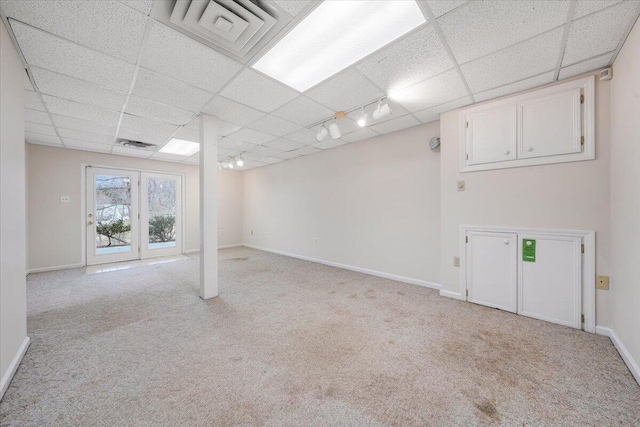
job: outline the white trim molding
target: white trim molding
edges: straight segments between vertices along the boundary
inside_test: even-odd
[[[400,282],[416,285],[433,289],[440,290],[441,285],[436,283],[406,277],[382,272],[367,269],[315,258],[294,254],[272,249],[246,244],[241,246],[290,257],[312,262],[362,273],[374,276],[388,279]]]
[[[466,299],[462,297],[462,295],[460,293],[448,291],[446,290],[440,290],[439,292],[440,296],[451,298],[463,301],[466,301]]]
[[[596,326],[596,334],[605,336],[609,337],[613,344],[616,349],[619,353],[625,363],[633,376],[640,386],[640,366],[633,358],[613,329],[607,327],[601,326]]]
[[[45,267],[30,269],[27,270],[27,274],[46,272],[64,270],[79,268],[85,267],[85,263],[76,263],[78,264],[73,264],[57,266]]]
[[[24,356],[25,355],[30,344],[30,338],[26,336],[22,344],[11,363],[7,371],[2,378],[0,385],[0,400],[2,399],[12,380]]]

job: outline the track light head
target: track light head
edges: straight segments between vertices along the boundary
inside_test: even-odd
[[[362,115],[358,121],[357,122],[360,127],[365,127],[367,124],[367,115],[364,111],[364,105],[362,108]]]
[[[315,136],[316,140],[320,142],[324,140],[328,137],[329,133],[329,130],[323,125]]]
[[[236,166],[240,167],[244,166],[244,160],[241,155],[236,159]]]
[[[392,112],[388,103],[382,104],[379,101],[378,105],[374,111],[373,110],[372,116],[374,120],[378,120],[392,114]]]
[[[330,125],[329,129],[332,139],[337,139],[341,137],[342,135],[339,127],[337,123],[335,122],[334,122]]]

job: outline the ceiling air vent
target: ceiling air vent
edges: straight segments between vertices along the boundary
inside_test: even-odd
[[[158,146],[154,145],[156,144],[152,144],[139,141],[135,141],[124,139],[119,139],[117,143],[125,147],[140,149],[149,151]]]
[[[285,12],[276,3],[264,1],[248,0],[171,0],[156,2],[156,8],[153,13],[154,17],[181,32],[245,64],[293,19]]]

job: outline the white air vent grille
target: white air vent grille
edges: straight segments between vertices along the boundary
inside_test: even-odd
[[[246,0],[175,0],[175,4],[170,1],[162,3],[156,13],[155,17],[186,34],[209,45],[238,60],[245,63],[274,37],[287,23],[291,21],[291,17],[275,5],[265,2]]]
[[[117,142],[119,145],[130,148],[134,148],[143,150],[152,151],[157,147],[157,145],[149,143],[142,142],[140,141],[136,141],[125,139],[118,139]]]

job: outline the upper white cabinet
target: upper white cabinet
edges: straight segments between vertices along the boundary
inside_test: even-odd
[[[460,154],[461,172],[515,167],[595,159],[595,106],[594,75],[539,90],[466,109],[460,112]]]

